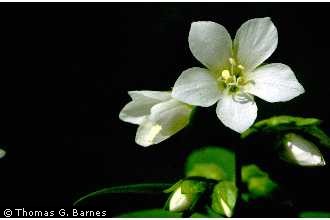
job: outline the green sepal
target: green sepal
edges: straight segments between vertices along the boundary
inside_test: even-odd
[[[181,192],[184,194],[193,194],[200,193],[204,192],[207,188],[207,183],[204,181],[192,180],[189,179],[182,181],[181,186]]]
[[[180,180],[173,185],[167,189],[166,189],[162,192],[166,193],[170,193],[176,190],[181,184],[183,180]]]
[[[224,218],[224,215],[222,215],[213,210],[209,205],[206,205],[205,207],[207,215],[208,216],[210,217],[208,218]]]
[[[185,164],[185,173],[187,177],[192,177],[197,176],[215,180],[226,180],[235,181],[235,154],[231,151],[227,149],[219,147],[214,146],[210,146],[194,151],[189,155]]]
[[[172,197],[175,192],[179,187],[181,188],[181,192],[182,194],[186,194],[194,197],[193,201],[190,206],[185,212],[186,213],[191,213],[195,210],[194,209],[200,198],[203,194],[208,188],[213,186],[215,181],[201,177],[188,177],[179,181],[173,185],[173,186],[163,192],[170,193],[172,193],[167,200],[164,207],[165,210],[169,210],[169,204]]]
[[[162,183],[148,183],[144,184],[135,184],[122,186],[118,186],[106,188],[90,193],[82,197],[75,201],[73,205],[76,205],[81,202],[87,199],[89,199],[98,196],[109,194],[118,194],[123,193],[128,194],[126,193],[133,194],[142,194],[159,193],[163,193],[163,190],[170,187],[171,185],[172,184]]]
[[[230,181],[222,181],[215,185],[215,186],[212,193],[212,209],[216,212],[220,214],[225,216],[230,217],[233,215],[236,202],[238,194],[238,190],[234,183]]]

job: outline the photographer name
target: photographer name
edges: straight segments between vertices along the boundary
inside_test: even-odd
[[[103,210],[99,211],[91,210],[81,210],[73,208],[72,209],[66,208],[68,209],[52,210],[28,210],[24,208],[15,208],[17,209],[12,209],[13,213],[12,212],[13,216],[11,217],[106,217],[107,213],[107,211]]]

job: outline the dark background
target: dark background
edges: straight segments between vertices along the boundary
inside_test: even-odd
[[[283,3],[151,3],[53,4],[1,3],[0,8],[0,38],[1,42],[0,79],[0,142],[8,155],[0,161],[1,179],[0,206],[43,207],[60,207],[71,206],[74,200],[86,193],[103,187],[130,183],[151,182],[173,182],[182,177],[184,160],[191,151],[204,145],[219,145],[232,148],[238,145],[238,134],[224,127],[215,115],[215,107],[199,109],[193,125],[158,145],[144,148],[135,144],[134,139],[137,126],[119,121],[118,115],[122,107],[130,101],[127,90],[168,90],[183,70],[195,66],[202,66],[190,53],[187,40],[191,22],[201,20],[211,20],[224,25],[233,37],[240,25],[248,19],[267,16],[271,17],[279,32],[279,46],[268,62],[281,62],[290,65],[307,92],[289,102],[271,104],[257,98],[259,120],[275,115],[286,114],[308,117],[316,117],[324,120],[323,127],[330,134],[329,101],[330,90],[329,41],[330,4]],[[263,165],[264,169],[272,173],[274,178],[286,186],[294,201],[294,211],[302,209],[329,210],[328,203],[321,200],[330,196],[329,168],[294,168],[276,160],[266,163],[268,154],[262,153],[271,143],[260,143],[259,149],[246,146],[243,158]],[[258,210],[266,216],[275,216],[272,205]],[[152,197],[144,203],[139,202],[136,207],[152,205]],[[329,150],[321,148],[326,160],[330,163]]]

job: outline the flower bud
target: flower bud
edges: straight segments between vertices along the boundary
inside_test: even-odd
[[[308,141],[301,136],[293,133],[289,133],[284,136],[282,140],[282,148],[280,153],[280,157],[284,160],[290,163],[296,164],[302,166],[323,166],[326,164],[322,155],[316,145],[309,141]]]
[[[172,195],[169,204],[169,211],[177,212],[181,212],[186,210],[190,208],[196,198],[196,194],[183,194],[181,190],[181,186],[179,187],[178,187]]]
[[[238,190],[234,182],[228,181],[223,181],[221,182],[220,182],[214,187],[212,195],[212,209],[216,212],[227,217],[231,217],[234,213],[234,208],[237,200],[238,194]]]
[[[2,149],[0,149],[0,159],[4,157],[6,155],[6,151]]]

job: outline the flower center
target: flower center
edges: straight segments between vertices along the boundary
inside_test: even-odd
[[[217,80],[218,80],[219,84],[224,87],[229,89],[230,92],[235,92],[239,90],[240,88],[248,83],[243,77],[244,67],[236,62],[234,58],[229,58],[229,61],[230,65],[229,69],[224,69],[220,74],[220,75]]]

